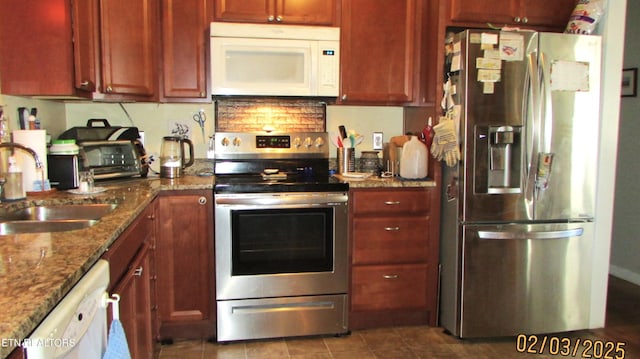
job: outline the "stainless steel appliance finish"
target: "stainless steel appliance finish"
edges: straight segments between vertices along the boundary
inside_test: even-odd
[[[80,145],[81,170],[93,169],[96,180],[108,179],[122,177],[146,176],[148,168],[135,145],[132,141],[126,140],[112,140],[110,141],[84,141]]]
[[[74,139],[80,147],[80,170],[94,169],[96,180],[137,176],[146,177],[149,169],[146,152],[144,148],[138,128],[132,127],[111,126],[107,119],[88,119],[86,127],[74,127],[63,132],[58,139]]]
[[[348,331],[347,311],[348,271],[348,186],[334,181],[328,174],[328,152],[326,148],[326,133],[267,134],[217,133],[215,169],[216,176],[215,197],[217,341],[226,341],[291,336],[326,334],[341,334]]]
[[[347,249],[347,193],[298,193],[274,193],[228,194],[216,195],[215,203],[216,239],[216,295],[218,302],[218,340],[223,341],[271,337],[343,333],[347,331],[346,307],[348,284]],[[328,226],[327,230],[317,229],[316,220],[310,222],[296,216],[307,217],[314,216]],[[308,267],[313,261],[323,261],[327,264]],[[297,220],[310,224],[295,228]],[[259,235],[239,233],[244,228]],[[264,221],[253,221],[253,216],[264,217]],[[257,258],[244,259],[251,254],[257,254]],[[244,271],[241,267],[254,267]]]
[[[454,334],[461,337],[507,336],[525,333],[531,334],[586,329],[589,325],[595,187],[598,146],[601,48],[600,37],[543,33],[506,33],[468,30],[456,36],[461,51],[453,61],[452,80],[456,87],[455,102],[460,105],[460,142],[462,159],[456,167],[444,166],[441,241],[441,281],[440,324]],[[486,59],[497,53],[501,55],[499,61]]]
[[[185,168],[194,164],[194,147],[191,140],[178,136],[164,136],[161,144],[160,165],[160,178],[175,178],[182,177]],[[185,153],[188,152],[188,159],[186,158]],[[185,149],[185,145],[188,150],[187,152]]]

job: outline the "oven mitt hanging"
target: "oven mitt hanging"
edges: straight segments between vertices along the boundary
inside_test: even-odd
[[[460,154],[458,146],[458,141],[454,121],[445,117],[441,117],[439,123],[433,127],[435,134],[431,150],[432,154],[436,160],[440,161],[444,160],[448,166],[452,167],[456,165],[460,158]]]

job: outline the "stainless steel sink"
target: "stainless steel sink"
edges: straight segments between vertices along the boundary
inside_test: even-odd
[[[53,232],[66,231],[85,228],[94,225],[105,215],[109,213],[116,208],[117,204],[67,204],[63,205],[46,205],[29,207],[11,212],[1,217],[0,218],[0,235],[26,233]]]

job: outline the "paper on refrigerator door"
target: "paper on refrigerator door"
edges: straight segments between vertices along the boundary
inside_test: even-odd
[[[590,87],[589,84],[589,62],[565,61],[558,60],[551,63],[551,91],[583,91],[588,92]]]

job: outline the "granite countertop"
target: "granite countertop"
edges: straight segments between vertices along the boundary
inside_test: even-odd
[[[6,357],[44,318],[101,256],[112,243],[148,204],[162,190],[213,189],[214,177],[187,176],[177,179],[164,179],[156,178],[120,180],[96,183],[98,186],[107,188],[105,192],[93,195],[80,195],[72,194],[67,191],[55,191],[45,195],[28,196],[24,201],[0,204],[0,212],[35,205],[78,203],[118,203],[117,207],[94,225],[86,229],[62,232],[21,234],[0,236],[0,305],[3,309],[0,313],[0,358]]]
[[[338,174],[334,174],[335,177],[344,182],[350,183],[349,184],[350,189],[369,188],[396,188],[419,187],[435,187],[437,183],[433,180],[428,178],[424,179],[408,180],[410,179],[403,179],[399,177],[394,177],[382,178],[374,175],[364,178],[355,178],[347,177]]]
[[[152,201],[161,190],[213,189],[215,177],[191,175],[176,179],[163,179],[150,177],[145,179],[128,179],[96,183],[101,187],[105,187],[107,191],[93,195],[78,195],[65,191],[55,191],[45,195],[29,196],[24,201],[0,204],[0,213],[19,208],[38,205],[78,203],[118,203],[117,207],[93,226],[84,229],[62,232],[0,235],[0,307],[4,308],[0,315],[0,358],[6,357],[32,331],[102,255],[126,228]],[[339,179],[349,183],[350,188],[433,187],[436,182],[428,180],[405,180],[397,178],[385,178],[371,177],[364,179],[345,178],[336,174]]]

